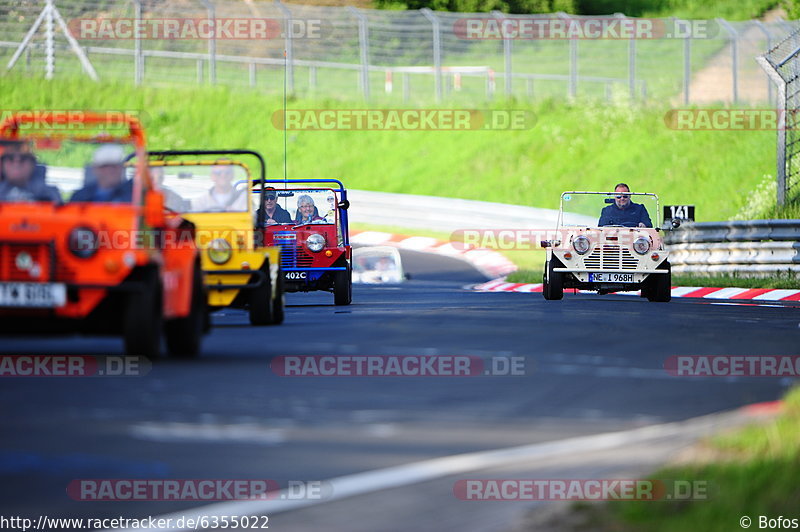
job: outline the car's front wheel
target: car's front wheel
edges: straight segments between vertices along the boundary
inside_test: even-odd
[[[163,324],[162,293],[161,284],[158,271],[154,268],[149,268],[140,272],[137,279],[142,285],[140,289],[131,292],[127,297],[123,318],[123,330],[125,353],[129,356],[143,356],[149,358],[155,358],[160,355]]]
[[[671,299],[671,264],[667,261],[665,261],[656,268],[660,270],[667,270],[667,273],[663,274],[651,274],[650,278],[651,282],[646,294],[649,301],[654,302],[669,302]]]
[[[273,323],[273,304],[272,297],[271,278],[269,274],[269,266],[266,262],[263,269],[265,273],[265,280],[259,286],[249,291],[248,311],[250,323],[257,326],[269,325]]]
[[[554,268],[563,266],[559,260],[553,256],[550,261],[547,262],[545,268],[546,270],[543,282],[543,295],[546,300],[559,300],[563,299],[563,273],[554,271]]]
[[[190,312],[188,316],[167,321],[165,325],[165,330],[167,349],[172,356],[183,358],[192,358],[197,356],[200,351],[208,311],[206,305],[207,298],[203,282],[203,274],[199,264],[195,264],[193,276]]]
[[[352,300],[352,271],[350,266],[348,263],[345,271],[336,271],[334,275],[334,302],[336,306],[346,305],[350,305]]]

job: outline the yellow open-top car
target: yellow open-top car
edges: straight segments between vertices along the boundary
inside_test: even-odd
[[[284,299],[279,247],[263,247],[256,213],[264,211],[255,202],[263,202],[264,194],[252,194],[253,179],[250,168],[243,160],[254,159],[259,165],[259,176],[262,188],[266,172],[265,162],[258,152],[247,150],[171,150],[149,152],[149,166],[155,182],[159,184],[164,195],[166,208],[179,213],[195,225],[208,294],[208,305],[211,311],[227,307],[246,308],[252,325],[280,324],[284,317]]]

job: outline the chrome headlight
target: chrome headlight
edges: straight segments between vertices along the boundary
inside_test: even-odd
[[[211,241],[207,250],[207,255],[212,262],[219,265],[223,264],[230,260],[232,255],[232,248],[230,243],[226,240],[222,238],[218,238]]]
[[[306,243],[307,247],[313,252],[318,252],[322,250],[325,246],[325,239],[322,235],[317,233],[313,233],[307,238]]]
[[[633,243],[633,248],[636,253],[643,255],[647,253],[650,249],[651,244],[650,243],[650,239],[645,237],[638,237]]]
[[[572,244],[574,249],[578,254],[582,255],[588,252],[590,248],[590,241],[586,236],[580,235],[573,239]]]
[[[68,246],[72,254],[79,258],[86,259],[90,258],[97,252],[98,244],[97,234],[89,228],[83,227],[77,227],[70,232],[68,240]]]

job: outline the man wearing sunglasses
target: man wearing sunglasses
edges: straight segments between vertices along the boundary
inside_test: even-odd
[[[265,198],[265,211],[266,225],[285,224],[292,223],[291,217],[288,211],[282,208],[277,201],[277,194],[274,188],[270,187],[264,190]]]
[[[614,203],[603,208],[601,214],[598,226],[648,227],[646,228],[652,228],[652,223],[648,213],[644,205],[635,203],[630,198],[630,189],[626,183],[619,183],[615,187]]]
[[[61,197],[57,187],[46,185],[43,175],[35,176],[37,166],[35,157],[32,153],[7,151],[0,158],[0,201],[7,202],[33,202],[40,201],[61,203]]]

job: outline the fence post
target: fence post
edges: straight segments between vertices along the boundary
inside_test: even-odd
[[[733,102],[738,104],[738,34],[736,31],[725,19],[717,18],[717,22],[726,29],[731,38],[732,77],[732,84]]]
[[[142,48],[141,37],[140,32],[136,31],[134,37],[134,83],[138,86],[142,84],[143,80],[143,71]],[[135,21],[141,21],[143,17],[143,12],[141,0],[133,0],[134,6],[134,13]]]
[[[508,38],[504,38],[503,41],[504,51],[505,91],[506,97],[510,98],[512,94],[512,84],[513,80],[512,73],[512,40]],[[503,21],[507,17],[501,12],[496,10],[491,13],[499,22],[502,28]]]
[[[786,199],[786,137],[788,113],[787,104],[787,84],[774,64],[769,61],[765,56],[760,56],[755,59],[777,87],[777,109],[780,114],[777,126],[776,177],[776,201],[778,206],[784,206]],[[800,50],[799,49],[792,53],[797,54]]]
[[[46,5],[47,12],[45,16],[45,35],[46,39],[45,44],[46,69],[45,74],[45,79],[49,80],[53,78],[54,72],[55,55],[54,48],[53,5],[52,0],[47,0]]]
[[[316,93],[317,79],[317,67],[311,66],[309,69],[309,89],[312,94]]]
[[[202,84],[204,80],[204,61],[201,59],[197,59],[197,82],[198,84]]]
[[[754,24],[763,32],[766,38],[767,44],[766,50],[772,50],[772,41],[770,33],[761,21],[755,19]],[[773,102],[773,86],[768,76],[767,79],[767,96],[770,106]]]
[[[406,103],[410,100],[410,90],[409,73],[402,73],[402,82],[403,102]]]
[[[631,100],[636,100],[636,40],[634,36],[629,39],[628,50],[628,87]],[[624,20],[627,19],[626,15],[622,13],[615,13],[614,17],[619,18]]]
[[[577,95],[578,75],[578,66],[577,64],[578,58],[577,39],[574,37],[570,37],[570,66],[569,89],[569,97],[574,99]],[[566,20],[569,25],[572,19],[569,15],[563,12],[558,12],[557,16],[562,19]]]
[[[212,84],[216,84],[216,26],[215,5],[209,0],[201,0],[201,1],[207,9],[208,17],[212,22],[211,26],[213,31],[208,43],[209,67],[209,82]]]
[[[361,71],[361,84],[364,98],[367,103],[370,99],[369,63],[368,19],[360,11],[352,6],[346,6],[346,9],[358,20],[359,36]]]
[[[441,39],[440,22],[433,12],[428,8],[423,8],[419,11],[432,23],[433,47],[433,54],[435,73],[435,81],[436,101],[441,103],[443,90],[442,77],[441,52]]]
[[[286,55],[285,59],[286,63],[286,76],[287,90],[290,94],[294,92],[294,76],[293,53],[293,40],[291,24],[292,22],[292,18],[291,11],[279,0],[275,0],[276,6],[280,9],[284,16],[285,22],[285,51]]]
[[[683,80],[684,104],[688,106],[690,99],[691,68],[691,49],[692,41],[691,32],[684,38],[684,65]],[[673,24],[676,19],[673,16]]]

